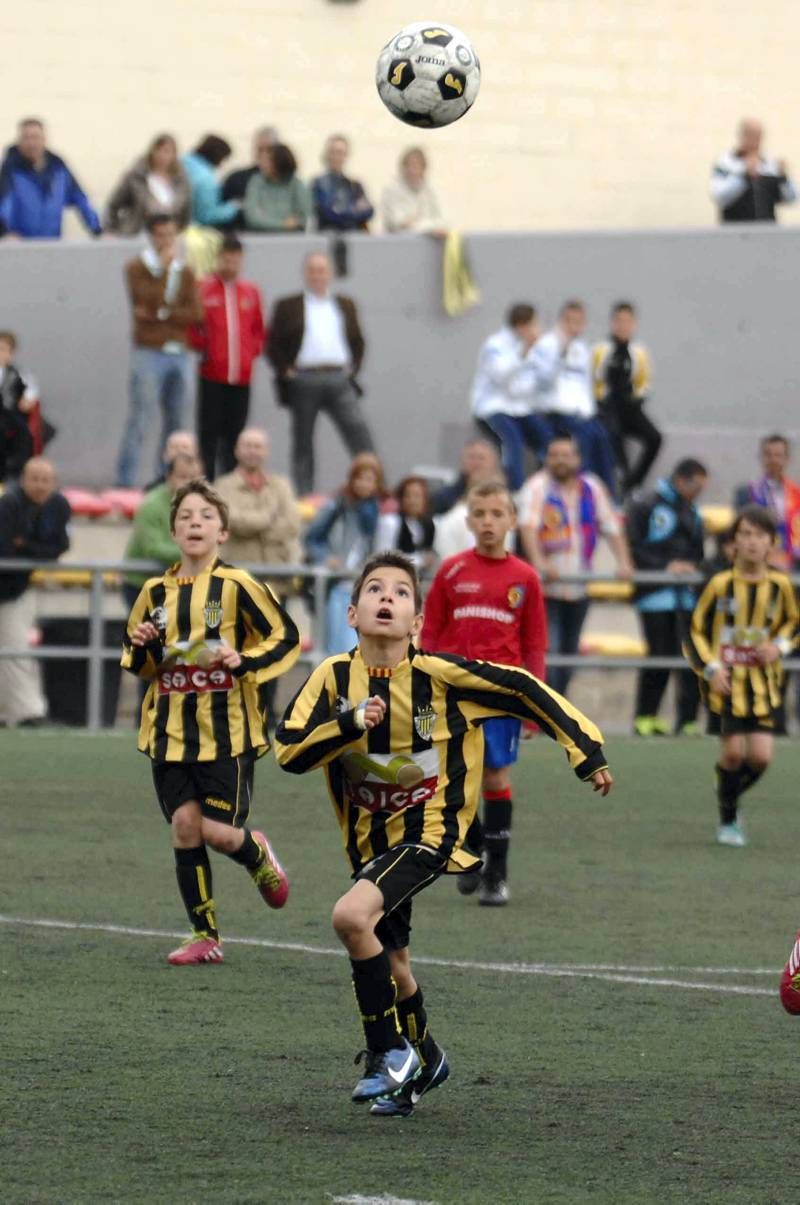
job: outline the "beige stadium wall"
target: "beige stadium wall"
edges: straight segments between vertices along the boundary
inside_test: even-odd
[[[800,167],[800,107],[796,104],[797,0],[761,5],[745,0],[457,0],[412,6],[398,0],[140,0],[133,4],[110,0],[3,0],[0,4],[0,104],[5,142],[13,141],[15,118],[32,113],[47,119],[52,147],[67,158],[95,203],[102,205],[118,175],[157,131],[172,130],[186,149],[206,131],[223,133],[235,146],[235,164],[248,162],[251,132],[257,124],[273,123],[297,153],[304,177],[316,173],[321,142],[333,130],[347,131],[355,142],[352,168],[375,198],[393,173],[399,151],[418,140],[431,152],[432,176],[453,225],[466,229],[546,229],[707,225],[715,220],[707,189],[710,163],[730,142],[741,114],[759,115],[767,124],[769,148]],[[476,106],[464,120],[443,131],[415,133],[383,111],[374,90],[373,65],[380,46],[407,21],[429,18],[457,23],[471,35],[483,63],[483,87]],[[800,207],[784,210],[784,222],[800,221]]]

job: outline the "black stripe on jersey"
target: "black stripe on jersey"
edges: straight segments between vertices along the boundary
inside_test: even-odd
[[[412,753],[423,752],[431,747],[430,738],[426,739],[418,733],[414,721],[417,715],[430,709],[432,698],[432,682],[430,676],[414,668],[412,662],[411,675],[412,738]]]
[[[228,716],[228,694],[224,691],[215,691],[210,693],[211,724],[216,746],[216,758],[222,758],[231,756],[231,743]],[[206,604],[216,604],[219,609],[220,619],[222,615],[221,604],[225,579],[212,573],[209,580],[209,586],[206,597]],[[220,622],[213,626],[206,619],[205,640],[219,640]],[[252,744],[249,740],[249,727],[245,721],[246,748],[250,748]],[[242,712],[246,710],[242,704]]]
[[[268,637],[273,629],[263,612],[254,603],[245,587],[240,583],[238,593],[238,605],[241,611],[246,614],[255,632],[264,637]]]
[[[196,716],[197,708],[197,695],[189,693],[183,696],[181,715],[182,723],[183,751],[182,760],[188,762],[197,761],[200,749],[200,734]],[[178,585],[177,628],[177,639],[183,641],[188,641],[191,636],[191,604],[194,585],[194,581]]]
[[[292,760],[291,767],[293,772],[302,773],[313,767],[330,749],[339,749],[341,745],[341,736],[337,734],[328,742],[319,743],[310,748],[305,755],[301,754]],[[323,687],[313,706],[305,732],[334,718],[335,713],[331,709],[327,693]],[[351,660],[333,663],[333,671],[336,684],[337,696],[347,701],[348,695]],[[304,738],[304,732],[292,730],[281,721],[276,738],[284,745],[300,744]],[[291,716],[295,704],[305,685],[294,696],[285,712],[285,716]]]
[[[447,743],[446,771],[448,780],[444,793],[444,803],[443,816],[444,834],[438,851],[446,858],[450,856],[458,836],[459,827],[458,814],[464,805],[464,797],[466,767],[463,752],[465,724],[463,716],[457,705],[457,700],[453,691],[448,688],[446,696],[446,717],[451,736]]]
[[[386,708],[383,718],[380,723],[367,732],[367,748],[370,753],[389,754],[391,750],[391,678],[369,676],[369,697],[378,696],[384,701]],[[386,827],[390,814],[386,812],[375,812],[370,825],[370,841],[374,858],[388,851],[389,845]]]
[[[154,731],[160,734],[155,741],[153,751],[154,760],[163,761],[166,757],[168,739],[166,732],[169,710],[169,696],[158,693],[157,680],[153,687],[156,693],[156,713],[154,727]],[[163,608],[166,600],[166,589],[163,581],[159,581],[150,591],[150,616],[159,608]],[[160,628],[159,633],[162,643],[165,637],[166,628]]]

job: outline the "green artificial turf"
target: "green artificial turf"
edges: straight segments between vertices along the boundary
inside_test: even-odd
[[[348,882],[338,831],[319,774],[294,779],[265,757],[257,769],[254,820],[268,832],[293,881],[289,904],[278,914],[266,909],[241,868],[215,856],[215,890],[224,936],[312,947],[314,951],[227,942],[225,966],[176,970],[163,959],[185,928],[165,826],[153,802],[148,762],[134,751],[133,734],[0,733],[3,853],[0,899],[0,932],[2,1035],[0,1198],[5,1202],[328,1202],[361,1196],[454,1205],[557,1202],[783,1202],[792,1198],[796,1106],[791,1089],[800,1022],[783,1014],[774,991],[798,919],[798,753],[792,743],[779,742],[775,767],[748,799],[749,849],[731,850],[714,845],[713,741],[614,742],[608,745],[618,789],[604,801],[571,776],[560,752],[542,738],[526,744],[517,768],[510,907],[484,910],[443,880],[416,901],[413,941],[432,1030],[451,1056],[452,1078],[406,1121],[377,1120],[349,1102],[360,1039],[346,965],[329,928],[330,907]],[[84,924],[82,929],[35,926],[34,919]],[[102,926],[160,931],[154,936],[109,931]]]

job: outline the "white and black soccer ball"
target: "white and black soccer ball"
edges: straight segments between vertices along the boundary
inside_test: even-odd
[[[405,27],[386,44],[377,60],[376,83],[381,100],[393,115],[405,123],[419,127],[435,128],[447,125],[462,117],[472,106],[479,92],[481,73],[479,59],[470,41],[462,31],[449,24],[433,22],[416,22]]]

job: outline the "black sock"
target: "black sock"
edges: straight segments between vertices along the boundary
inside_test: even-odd
[[[351,960],[353,986],[363,1026],[368,1050],[376,1052],[383,1052],[402,1046],[403,1040],[401,1036],[396,1005],[397,988],[392,975],[388,954],[383,951],[374,957],[361,960]]]
[[[207,933],[211,938],[220,939],[212,891],[212,872],[205,844],[194,849],[174,849],[178,886],[192,929]]]
[[[737,819],[737,803],[742,790],[741,783],[742,773],[740,769],[730,770],[717,765],[716,770],[720,822],[724,825],[735,824]]]
[[[439,1047],[429,1032],[427,1024],[427,1016],[421,989],[418,984],[417,991],[410,997],[397,1002],[397,1011],[401,1028],[403,1034],[415,1048],[420,1058],[423,1068],[435,1064],[440,1053]]]
[[[482,854],[484,847],[484,839],[483,826],[477,811],[467,831],[464,842],[469,851],[477,855]]]
[[[751,763],[745,762],[740,771],[741,779],[740,794],[742,794],[753,786],[762,776],[766,772],[767,766],[760,766],[754,767]]]
[[[244,866],[250,871],[256,870],[263,861],[265,856],[262,847],[255,841],[250,830],[244,827],[244,841],[239,849],[229,855],[233,861]]]
[[[504,880],[507,876],[507,860],[510,838],[513,805],[510,792],[504,797],[499,798],[484,794],[484,842],[487,855],[487,868],[490,873]]]

